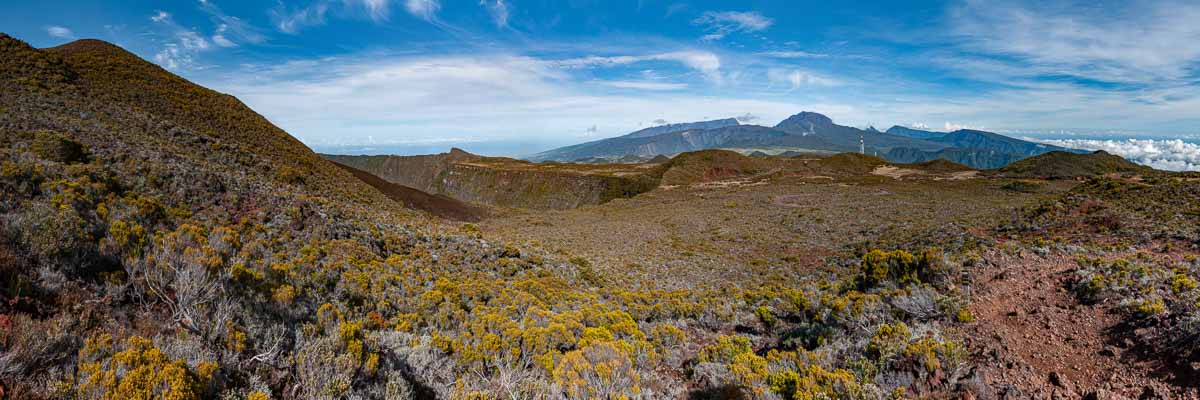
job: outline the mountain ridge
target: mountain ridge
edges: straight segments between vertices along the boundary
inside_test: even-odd
[[[964,129],[945,133],[895,126],[883,132],[873,128],[862,129],[836,124],[832,118],[816,112],[803,111],[787,118],[772,127],[748,124],[734,124],[736,120],[729,119],[665,125],[643,129],[629,134],[549,150],[526,157],[532,161],[549,161],[602,160],[615,161],[627,156],[648,157],[711,149],[743,150],[748,153],[763,150],[777,150],[807,153],[829,153],[865,151],[883,156],[893,162],[912,163],[943,158],[980,169],[998,168],[1019,159],[1052,151],[1073,151],[1061,147],[1030,142],[990,132]],[[703,129],[714,124],[726,126]]]

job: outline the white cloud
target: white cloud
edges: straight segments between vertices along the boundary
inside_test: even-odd
[[[70,39],[75,37],[74,33],[69,29],[65,27],[59,26],[46,26],[46,33],[53,37],[66,39]]]
[[[798,69],[772,68],[767,70],[767,79],[772,85],[777,84],[784,84],[789,86],[789,90],[793,90],[807,86],[835,86],[840,84],[840,82],[832,78],[825,77],[814,73]]]
[[[508,20],[510,13],[510,5],[503,0],[480,0],[479,4],[487,9],[497,27],[508,27]]]
[[[213,42],[222,47],[237,47],[237,42],[257,44],[264,42],[266,38],[258,28],[237,17],[226,14],[211,0],[201,0],[200,9],[209,14],[216,27],[211,38]]]
[[[385,22],[389,19],[393,2],[389,0],[315,0],[304,7],[290,7],[281,2],[270,14],[277,30],[286,33],[295,34],[305,27],[323,25],[329,15],[342,16],[365,16],[377,23]],[[406,7],[412,13],[415,2],[419,6],[425,3],[433,3],[433,11],[437,11],[437,0],[407,0]],[[342,7],[335,8],[335,4]]]
[[[1065,75],[1110,82],[1145,83],[1188,79],[1200,57],[1200,25],[1200,3],[1193,1],[1152,0],[1142,2],[1118,3],[1100,8],[1066,6],[1053,2],[996,2],[980,0],[968,0],[950,12],[950,28],[971,50],[1013,58],[1029,73],[1052,75]]]
[[[687,89],[689,85],[682,83],[656,82],[654,81],[602,81],[601,84],[608,86],[625,89],[629,89],[655,91],[670,91]]]
[[[780,120],[802,109],[817,109],[839,117],[855,113],[844,105],[815,102],[799,103],[687,93],[680,91],[651,91],[628,94],[596,92],[590,79],[575,81],[572,69],[564,69],[558,61],[508,55],[415,56],[387,57],[367,55],[353,58],[333,58],[299,61],[272,67],[252,67],[200,80],[213,87],[235,95],[308,144],[362,144],[369,135],[380,141],[410,141],[449,136],[569,144],[580,127],[592,126],[600,116],[605,122],[594,134],[598,137],[617,135],[639,129],[639,124],[656,119],[688,121],[715,115],[730,115],[730,110],[750,110],[765,120]]]
[[[367,11],[369,16],[376,21],[384,21],[388,19],[390,12],[389,0],[358,0]]]
[[[761,119],[761,118],[748,112],[744,114],[736,117],[735,118],[741,123],[749,123]]]
[[[672,61],[680,63],[703,74],[707,78],[716,81],[721,81],[720,71],[721,65],[720,57],[713,53],[705,51],[685,50],[672,52],[647,55],[633,56],[592,56],[553,61],[551,63],[558,66],[570,68],[623,65],[651,61]]]
[[[705,26],[709,33],[702,38],[706,40],[719,40],[732,33],[739,32],[748,33],[766,30],[773,24],[773,20],[757,12],[742,12],[730,11],[720,12],[708,11],[692,23]]]
[[[158,11],[155,15],[151,16],[151,20],[165,28],[169,33],[171,40],[163,45],[162,49],[154,55],[154,60],[167,69],[177,70],[194,66],[194,57],[199,53],[210,49],[211,45],[208,39],[191,29],[183,27],[175,22],[169,13]]]
[[[969,130],[985,130],[988,129],[984,126],[977,126],[965,124],[961,124],[952,122],[945,122],[943,126],[943,130],[949,132],[966,129]]]
[[[761,53],[761,54],[769,57],[790,59],[795,58],[826,58],[830,56],[828,54],[814,53],[802,51],[769,51]]]
[[[406,0],[405,7],[408,12],[414,16],[425,20],[430,21],[436,17],[436,13],[440,10],[441,5],[439,0]]]
[[[227,25],[221,24],[223,25],[219,25],[214,34],[211,38],[214,43],[221,47],[235,47],[238,45],[227,38],[226,39],[225,33],[228,29]]]
[[[1162,140],[1140,139],[1116,140],[1064,139],[1062,140],[1039,140],[1042,142],[1072,148],[1091,150],[1101,150],[1121,156],[1131,161],[1158,169],[1177,171],[1200,171],[1200,145],[1177,139],[1173,140]]]
[[[329,2],[324,0],[320,0],[308,6],[297,9],[289,10],[281,3],[276,9],[271,12],[273,18],[277,29],[282,32],[292,34],[296,33],[304,27],[324,24],[326,16],[329,10]]]
[[[175,70],[179,68],[181,64],[186,64],[191,62],[191,58],[179,50],[177,45],[173,43],[170,43],[165,45],[163,49],[156,53],[154,57],[155,61],[163,67],[171,70]]]

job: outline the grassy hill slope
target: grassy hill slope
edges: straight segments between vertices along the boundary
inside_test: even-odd
[[[1109,174],[1146,174],[1155,172],[1151,168],[1133,163],[1121,157],[1101,151],[1085,154],[1081,154],[1059,151],[1055,151],[1015,162],[998,170],[1000,174],[1011,177],[1032,177],[1052,179],[1057,179],[1081,177],[1091,177]]]

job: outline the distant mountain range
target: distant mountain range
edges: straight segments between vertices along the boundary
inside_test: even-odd
[[[863,129],[835,124],[828,116],[813,112],[802,112],[786,119],[773,127],[740,124],[736,119],[728,119],[663,125],[644,129],[621,136],[554,149],[526,157],[532,161],[560,161],[605,160],[616,163],[623,158],[642,158],[708,149],[730,149],[750,153],[754,152],[831,153],[860,151],[860,142],[867,153],[877,155],[893,162],[911,163],[944,159],[981,169],[999,168],[1021,159],[1054,151],[1082,152],[1061,147],[1025,141],[994,133],[967,129],[946,133],[895,126],[884,132],[873,128]]]

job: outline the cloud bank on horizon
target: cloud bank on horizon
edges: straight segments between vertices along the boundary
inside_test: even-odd
[[[43,47],[87,36],[111,41],[190,79],[236,96],[310,145],[508,141],[547,148],[590,138],[614,136],[655,124],[753,115],[755,123],[772,124],[802,110],[820,111],[849,126],[985,127],[999,131],[1133,131],[1160,137],[1200,133],[1200,2],[1183,0],[1115,1],[1003,1],[963,0],[895,2],[878,0],[835,5],[790,2],[674,1],[539,2],[520,0],[302,0],[261,3],[205,0],[164,4],[98,4],[73,0],[73,7],[36,3],[11,6],[0,22],[9,33]],[[1166,157],[1154,161],[1192,169],[1195,158]],[[526,154],[542,149],[522,148],[509,153]],[[1126,150],[1128,142],[1111,144]]]
[[[1066,147],[1090,150],[1101,150],[1121,156],[1131,161],[1158,169],[1174,171],[1200,171],[1200,144],[1193,143],[1178,139],[1161,140],[1149,139],[1131,139],[1122,140],[1074,139],[1062,139],[1040,140],[1045,143]]]

